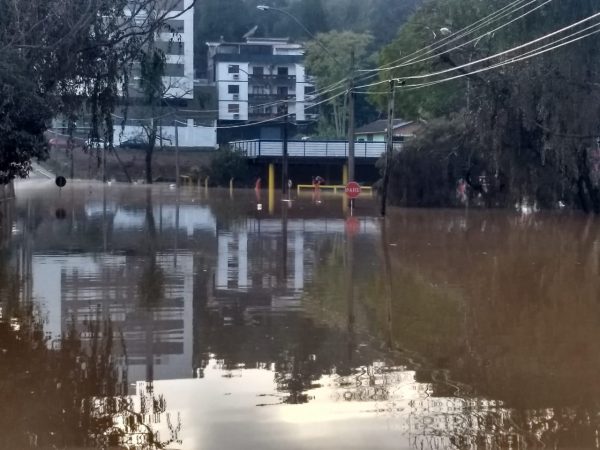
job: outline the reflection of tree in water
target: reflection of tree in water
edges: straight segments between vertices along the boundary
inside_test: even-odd
[[[64,446],[73,444],[90,445],[108,430],[108,417],[95,417],[92,413],[92,397],[97,396],[118,396],[122,387],[117,370],[111,359],[112,341],[112,331],[109,324],[99,328],[91,327],[90,331],[94,337],[86,349],[74,329],[66,334],[59,350],[49,349],[41,326],[33,320],[32,311],[23,310],[19,316],[14,316],[12,321],[0,323],[2,350],[0,357],[0,386],[1,408],[6,409],[0,415],[0,429],[4,430],[0,438],[0,448],[24,448],[32,446]]]
[[[159,306],[164,298],[164,293],[165,275],[157,260],[157,252],[158,238],[153,208],[152,195],[151,189],[146,189],[146,230],[145,241],[146,254],[144,260],[144,267],[139,282],[139,294],[140,304],[144,307],[152,307]]]
[[[599,409],[575,408],[565,408],[541,410],[513,410],[501,407],[477,404],[473,406],[465,405],[455,410],[461,399],[437,399],[435,403],[442,404],[446,402],[450,404],[448,410],[428,411],[414,414],[413,421],[410,432],[410,445],[416,449],[444,449],[448,448],[467,449],[574,449],[590,449],[599,447],[598,434],[600,428]]]
[[[91,321],[83,332],[85,341],[73,326],[63,337],[58,348],[51,348],[41,325],[35,318],[33,309],[22,309],[10,319],[0,322],[0,448],[15,449],[39,447],[46,448],[58,448],[80,446],[93,448],[131,444],[143,444],[144,448],[160,448],[177,441],[181,423],[179,417],[172,423],[168,412],[167,417],[170,427],[169,438],[164,441],[152,427],[166,410],[165,399],[149,391],[141,391],[138,399],[127,395],[128,382],[126,371],[115,356],[119,346],[110,322]],[[143,448],[139,445],[128,448]]]
[[[286,354],[282,359],[276,363],[276,368],[275,380],[278,391],[287,393],[283,400],[284,403],[297,404],[306,403],[311,399],[307,391],[320,386],[316,382],[320,379],[321,375],[320,368],[316,363],[314,355],[309,355],[308,358],[300,359],[295,356]]]

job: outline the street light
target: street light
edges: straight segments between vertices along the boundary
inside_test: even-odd
[[[327,54],[339,64],[341,64],[340,62],[320,41],[299,19],[290,13],[282,9],[265,5],[257,5],[257,9],[261,11],[275,11],[285,15],[290,18],[300,26],[310,38],[314,40]]]
[[[349,80],[347,95],[348,95],[348,109],[349,113],[348,130],[348,181],[354,181],[354,138],[354,95],[353,91],[354,87],[354,81],[351,73]],[[257,5],[257,9],[261,11],[274,11],[285,15],[290,18],[302,28],[308,36],[316,42],[341,68],[345,65],[333,54],[329,50],[299,19],[290,13],[282,9],[265,5]],[[354,54],[352,51],[351,60],[351,72],[354,68]]]

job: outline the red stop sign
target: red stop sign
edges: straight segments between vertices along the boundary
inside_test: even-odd
[[[353,236],[357,234],[360,230],[360,224],[359,220],[355,217],[348,217],[345,224],[346,233],[351,236]]]
[[[359,184],[353,181],[352,181],[347,184],[345,188],[345,192],[348,198],[353,199],[359,196],[361,192],[361,188]]]

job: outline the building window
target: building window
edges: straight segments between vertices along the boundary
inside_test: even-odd
[[[264,67],[253,67],[253,75],[258,76],[263,76],[264,74]]]
[[[278,67],[277,70],[277,75],[282,76],[287,76],[288,74],[288,67]]]
[[[233,74],[238,74],[240,70],[239,65],[229,65],[228,68],[228,73]]]
[[[240,85],[228,85],[228,93],[231,94],[239,94],[240,91],[239,86]]]
[[[367,141],[369,142],[373,142],[374,136],[372,134],[368,134],[370,135],[367,135]]]
[[[183,0],[162,0],[157,3],[157,9],[161,11],[165,10],[170,11],[183,11],[184,7],[184,3]],[[138,7],[139,9],[139,4]]]
[[[172,33],[174,34],[183,33],[185,29],[184,24],[184,20],[174,19],[169,19],[171,20],[166,20],[165,23],[164,27],[162,31],[166,33]]]
[[[304,92],[305,96],[312,95],[315,93],[315,86],[307,85],[308,86],[304,86]]]
[[[288,87],[284,86],[281,86],[277,87],[277,96],[283,98],[287,98],[289,94]]]
[[[164,75],[170,77],[183,77],[184,75],[184,65],[182,64],[166,64],[165,67]]]
[[[228,112],[231,113],[239,113],[240,108],[238,107],[241,105],[237,104],[228,104]]]
[[[157,41],[155,44],[157,48],[167,55],[184,55],[184,42],[174,41],[168,41],[170,42],[162,41]]]

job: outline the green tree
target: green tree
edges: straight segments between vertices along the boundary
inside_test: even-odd
[[[329,31],[328,18],[322,3],[322,0],[306,0],[295,2],[291,8],[291,13],[299,19],[313,34],[326,32]],[[295,35],[305,40],[309,38],[302,29],[288,20],[288,26],[294,27],[297,31]]]
[[[160,51],[151,45],[146,51],[142,52],[140,86],[144,101],[149,115],[148,124],[143,126],[147,140],[145,156],[145,168],[146,182],[149,184],[153,183],[152,168],[152,159],[157,140],[159,131],[159,125],[162,108],[162,103],[165,92],[165,87],[163,83],[163,79],[165,64],[165,55]]]
[[[600,156],[596,142],[600,97],[598,86],[600,74],[600,45],[596,39],[588,38],[522,62],[476,74],[469,74],[469,69],[461,69],[451,73],[467,75],[461,79],[439,85],[435,88],[415,89],[409,87],[415,82],[409,78],[406,87],[397,91],[397,111],[400,116],[433,118],[455,112],[464,115],[467,126],[463,131],[477,137],[475,142],[486,166],[487,203],[509,205],[527,200],[543,206],[555,206],[559,201],[584,209],[600,213]],[[454,68],[510,48],[571,24],[597,12],[597,4],[592,1],[551,3],[492,34],[486,32],[509,20],[500,21],[469,37],[481,37],[467,44],[468,37],[451,45],[463,44],[444,54],[439,50],[430,54],[427,60],[380,73],[382,81],[391,75],[400,78],[445,68]],[[403,57],[436,41],[441,27],[459,30],[497,10],[508,5],[510,1],[448,0],[431,0],[424,5],[402,29],[397,39],[381,52],[381,62],[393,66]],[[378,97],[379,105],[383,104],[384,97]],[[479,62],[477,68],[486,67]]]
[[[5,174],[4,181],[26,174],[29,169],[29,158],[43,157],[47,151],[43,135],[52,117],[59,113],[64,113],[71,122],[76,119],[82,106],[86,103],[92,118],[92,138],[102,133],[111,143],[113,131],[112,115],[121,94],[120,86],[127,85],[132,63],[139,58],[141,51],[159,30],[164,29],[166,22],[174,18],[169,9],[177,0],[141,0],[134,2],[123,0],[32,0],[28,2],[17,2],[10,0],[0,0],[0,81],[9,99],[3,103],[4,112],[0,117],[0,129],[2,133],[4,158],[0,170]],[[14,100],[14,93],[22,93],[18,101]]]
[[[227,148],[219,150],[218,154],[212,161],[205,174],[210,177],[210,182],[218,186],[228,186],[231,179],[240,185],[248,186],[254,181],[255,175],[250,169],[247,159],[237,151]]]
[[[368,53],[368,48],[372,40],[371,35],[348,32],[333,31],[316,35],[317,41],[311,41],[307,44],[306,67],[309,74],[317,77],[317,89],[324,89],[337,83],[335,90],[323,95],[326,98],[343,91],[347,86],[339,81],[349,77],[352,73],[352,56],[354,52],[355,68],[359,67],[359,63],[363,62]],[[327,105],[331,110],[331,122],[326,119],[324,124],[331,123],[337,137],[345,136],[347,119],[347,97],[343,94],[329,101]]]

